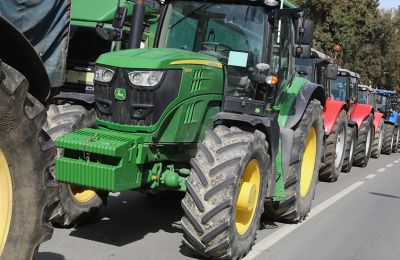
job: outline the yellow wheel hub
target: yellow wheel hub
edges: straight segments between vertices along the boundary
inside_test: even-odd
[[[261,176],[258,161],[254,159],[247,164],[240,185],[239,189],[239,193],[236,205],[236,226],[237,232],[241,235],[245,234],[249,228],[252,222],[255,212],[257,208],[258,200],[260,190]]]
[[[301,165],[300,188],[300,195],[302,198],[306,197],[309,191],[313,177],[314,172],[315,168],[316,157],[317,147],[317,138],[315,130],[313,126],[309,131],[303,155],[302,165]]]
[[[88,189],[85,187],[77,185],[69,185],[70,189],[71,192],[75,200],[81,203],[84,203],[90,201],[96,194],[97,193],[93,190]]]
[[[11,221],[12,211],[12,183],[10,171],[6,158],[2,150],[0,148],[0,255],[2,254],[8,235]]]

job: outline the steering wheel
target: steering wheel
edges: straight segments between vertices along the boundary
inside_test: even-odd
[[[229,46],[228,45],[216,42],[202,42],[202,46],[207,50],[218,52],[222,52],[220,53],[227,52],[228,52],[233,49]]]

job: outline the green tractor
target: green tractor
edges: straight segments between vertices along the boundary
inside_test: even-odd
[[[111,52],[100,56],[96,63],[94,89],[98,127],[80,129],[56,139],[57,148],[63,149],[63,155],[56,160],[56,179],[62,182],[90,189],[96,194],[129,190],[144,191],[176,190],[187,193],[181,203],[184,213],[182,220],[183,244],[201,256],[219,259],[244,257],[251,248],[263,213],[276,219],[297,222],[303,220],[310,211],[323,152],[323,126],[322,107],[326,101],[323,87],[296,75],[294,65],[295,57],[310,57],[314,24],[305,17],[305,11],[286,1],[265,1],[194,1],[174,0],[161,2],[159,20],[153,48],[139,49],[144,9],[143,1],[136,1],[129,40],[136,49]]]

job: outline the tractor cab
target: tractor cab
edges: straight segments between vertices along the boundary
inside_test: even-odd
[[[338,75],[336,79],[330,82],[329,93],[330,98],[335,100],[339,100],[345,102],[349,105],[356,102],[358,97],[358,83],[360,76],[356,73],[343,69],[339,69]]]
[[[359,85],[358,88],[358,102],[362,104],[366,104],[372,106],[377,111],[376,95],[375,91],[372,87],[364,85]]]
[[[312,56],[309,58],[295,58],[295,69],[296,73],[302,77],[307,79],[312,82],[314,82],[323,86],[324,86],[327,95],[328,89],[328,85],[331,80],[335,80],[337,77],[338,65],[332,63],[332,58],[319,51],[312,49]]]
[[[386,90],[377,89],[376,92],[377,96],[376,98],[377,106],[379,111],[384,114],[387,119],[391,118],[396,125],[397,125],[397,120],[398,108],[398,104],[397,95],[396,91]]]

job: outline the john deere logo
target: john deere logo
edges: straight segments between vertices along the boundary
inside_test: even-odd
[[[126,100],[126,91],[125,89],[117,88],[116,88],[114,92],[115,98],[117,100],[123,101]]]

